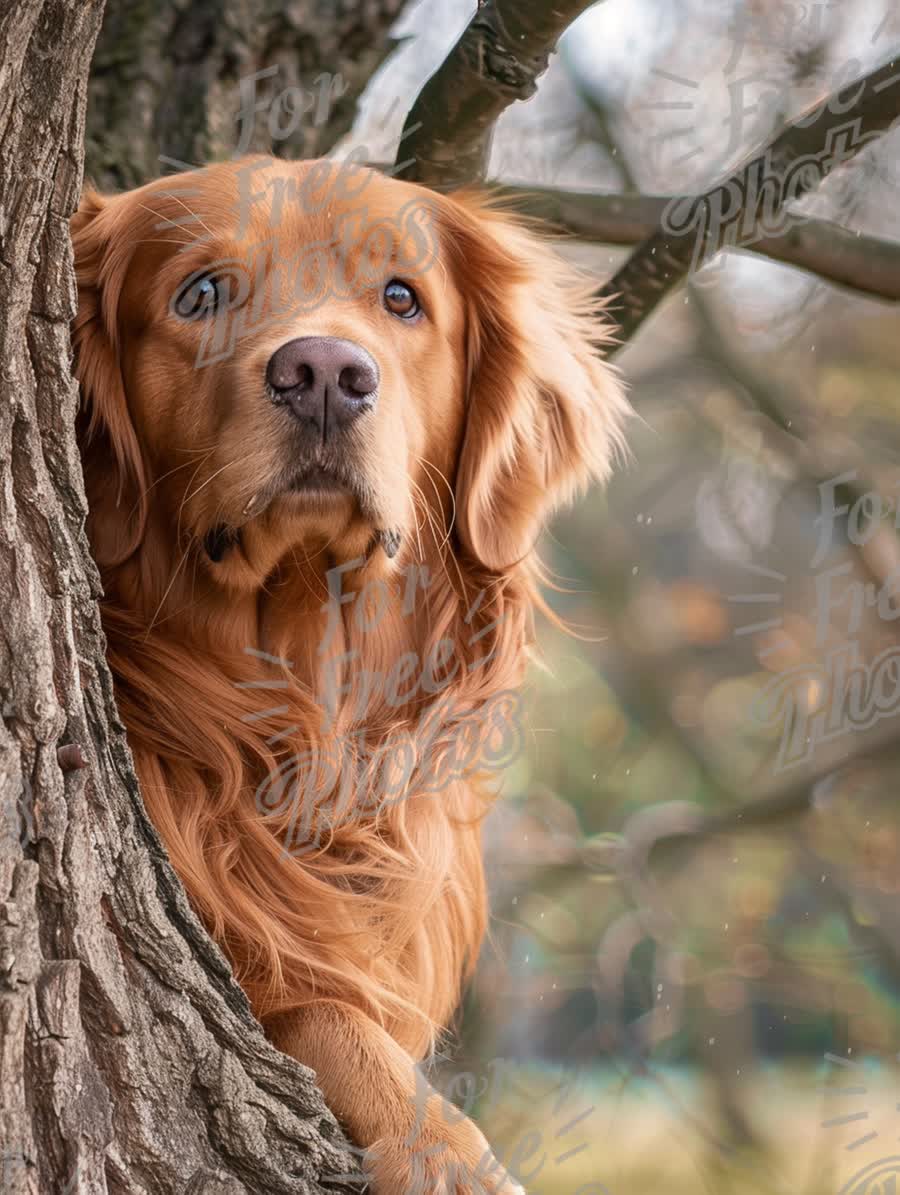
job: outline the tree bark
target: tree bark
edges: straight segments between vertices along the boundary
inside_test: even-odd
[[[161,154],[189,166],[229,157],[237,148],[295,158],[322,156],[351,128],[361,90],[394,46],[388,33],[405,0],[189,0],[108,0],[91,72],[87,128],[86,175],[101,189],[129,189],[167,172]],[[255,83],[255,97],[265,105],[254,117],[251,134],[242,143],[241,81],[249,95],[251,75],[261,71],[273,71]],[[291,106],[298,105],[298,118],[292,118]]]
[[[560,35],[595,0],[479,0],[477,11],[439,69],[426,82],[406,118],[399,157],[406,160],[397,176],[437,189],[450,189],[483,181],[487,172],[492,135],[497,120],[511,103],[532,98]]]
[[[76,309],[68,221],[80,193],[88,69],[103,10],[102,0],[18,0],[0,14],[0,358],[2,385],[0,414],[0,699],[0,1190],[11,1195],[49,1192],[222,1195],[359,1190],[354,1158],[314,1083],[314,1075],[268,1045],[226,963],[191,911],[142,804],[122,726],[116,713],[96,602],[100,582],[84,537],[85,499],[73,429],[78,396],[70,371],[69,323]]]

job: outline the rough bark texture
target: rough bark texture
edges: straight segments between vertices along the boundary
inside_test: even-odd
[[[73,429],[78,390],[70,375],[69,323],[75,306],[68,219],[79,195],[88,67],[101,16],[102,0],[18,0],[0,10],[0,418],[0,698],[0,1189],[5,1195],[112,1192],[127,1194],[358,1191],[354,1159],[307,1070],[269,1047],[220,953],[195,919],[144,811],[122,727],[116,714],[95,599],[100,587],[84,535],[85,501]]]
[[[294,158],[324,155],[352,125],[358,98],[368,80],[393,47],[388,30],[402,7],[401,0],[109,0],[90,77],[85,174],[103,189],[127,189],[167,172],[159,155],[196,165],[232,156],[240,139],[241,79],[274,67],[278,72],[258,81],[256,99],[273,101],[256,115],[246,149]],[[279,95],[283,98],[276,112],[272,111]],[[292,117],[291,108],[298,105],[298,118]]]

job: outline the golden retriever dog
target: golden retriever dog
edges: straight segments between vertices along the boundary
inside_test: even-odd
[[[194,906],[225,953],[272,1043],[315,1070],[326,1100],[361,1150],[377,1195],[522,1191],[471,1120],[451,1116],[416,1070],[450,1020],[479,952],[488,914],[479,838],[497,764],[521,738],[517,701],[545,576],[533,549],[546,517],[611,469],[628,404],[603,355],[611,330],[582,279],[533,227],[475,192],[444,196],[357,166],[249,157],[158,180],[119,196],[86,191],[72,222],[79,302],[73,337],[83,400],[79,432],[90,511],[89,534],[104,584],[102,611],[116,691],[147,807]]]

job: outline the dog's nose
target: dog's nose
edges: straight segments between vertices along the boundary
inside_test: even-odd
[[[377,398],[379,371],[375,360],[363,347],[352,341],[330,337],[303,337],[286,342],[270,358],[267,368],[267,380],[276,402],[286,404],[298,418],[315,422],[324,439],[332,431],[345,425],[373,406]]]

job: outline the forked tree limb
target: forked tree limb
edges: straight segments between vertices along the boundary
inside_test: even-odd
[[[709,260],[729,239],[729,230],[740,226],[738,242],[750,243],[761,230],[763,213],[770,222],[782,214],[787,203],[811,191],[834,169],[853,158],[862,149],[893,126],[900,115],[900,53],[890,61],[842,88],[784,127],[782,131],[731,175],[702,195],[681,200],[598,293],[598,301],[610,303],[610,312],[620,325],[620,339],[627,341],[663,298],[696,265]]]
[[[900,117],[900,61],[894,59],[836,92],[792,122],[736,171],[700,197],[608,195],[551,188],[495,184],[492,189],[515,200],[520,210],[544,218],[579,237],[614,244],[641,244],[599,293],[618,321],[625,342],[675,284],[725,246],[744,250],[788,264],[855,291],[891,301],[900,300],[900,244],[851,231],[832,222],[784,213],[785,205],[816,187],[831,170],[852,158]],[[443,190],[485,179],[493,126],[510,102],[531,96],[559,35],[590,4],[575,0],[552,9],[547,3],[522,5],[516,13],[502,0],[486,0],[438,70],[425,84],[405,122],[400,154],[406,162],[397,175]],[[767,233],[761,224],[764,206],[768,220],[781,218],[784,227]]]
[[[438,70],[429,79],[415,101],[404,125],[400,154],[408,162],[397,175],[440,190],[475,182],[485,177],[493,127],[509,104],[532,97],[560,35],[595,0],[479,0],[478,10]]]

